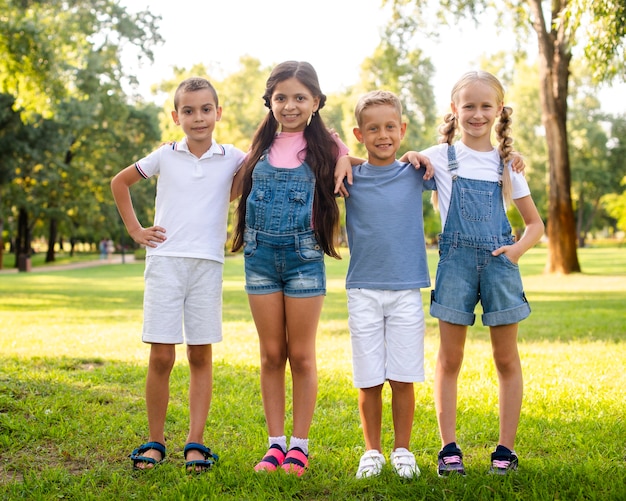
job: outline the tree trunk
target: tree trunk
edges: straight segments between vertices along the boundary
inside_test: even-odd
[[[48,247],[45,262],[48,263],[55,261],[55,253],[54,249],[58,231],[58,223],[56,217],[51,217],[49,224]]]
[[[533,16],[533,24],[538,37],[539,55],[540,97],[542,108],[542,121],[545,129],[549,161],[549,209],[547,225],[548,249],[548,260],[545,268],[545,272],[567,274],[581,271],[578,260],[576,242],[577,238],[575,218],[571,196],[571,181],[566,122],[569,73],[569,65],[571,58],[570,45],[562,24],[558,25],[553,31],[547,32],[540,0],[528,0]],[[553,5],[553,17],[564,8],[566,1],[554,0]]]
[[[16,241],[15,252],[16,260],[15,267],[22,271],[29,271],[30,266],[29,266],[31,255],[31,241],[30,228],[28,222],[28,213],[26,209],[22,207],[18,212],[17,238]]]
[[[4,243],[2,235],[4,230],[4,220],[1,216],[0,219],[0,270],[2,270],[4,266],[3,264],[4,256]]]

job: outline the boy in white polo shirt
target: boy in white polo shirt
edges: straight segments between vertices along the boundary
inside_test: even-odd
[[[222,340],[222,277],[229,202],[234,198],[233,183],[245,154],[231,145],[221,145],[213,142],[213,132],[222,112],[215,89],[206,79],[194,77],[183,81],[176,90],[172,118],[185,134],[183,141],[165,145],[118,173],[111,181],[113,196],[128,232],[135,242],[147,248],[145,276],[143,341],[151,344],[146,387],[146,402],[150,440],[134,450],[130,456],[135,469],[150,469],[164,460],[166,455],[164,431],[169,395],[169,377],[175,361],[175,345],[186,342],[190,373],[189,393],[190,423],[184,453],[187,471],[201,472],[210,468],[218,458],[204,443],[203,436],[212,397],[212,344]],[[138,181],[158,175],[154,225],[144,229],[135,214],[129,188]]]

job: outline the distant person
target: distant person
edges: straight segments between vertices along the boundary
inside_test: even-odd
[[[438,459],[438,475],[443,476],[455,473],[465,475],[463,456],[456,437],[457,383],[462,363],[468,326],[474,324],[476,304],[482,303],[482,324],[489,326],[494,359],[499,381],[499,438],[497,446],[491,456],[490,473],[504,475],[519,468],[514,446],[521,411],[523,387],[522,369],[517,346],[518,323],[530,315],[530,309],[524,293],[518,263],[521,256],[538,242],[544,233],[544,225],[533,201],[525,178],[512,170],[509,161],[512,157],[511,119],[512,109],[504,104],[504,91],[500,82],[492,75],[481,70],[466,73],[454,86],[451,95],[452,113],[447,114],[440,129],[442,144],[428,148],[421,153],[429,157],[435,169],[438,205],[443,231],[439,237],[439,261],[434,289],[431,296],[430,314],[439,319],[440,343],[434,380],[435,402],[442,443]],[[506,205],[512,199],[527,228],[517,242],[506,214]],[[494,125],[499,147],[494,148],[490,139]],[[460,141],[453,144],[458,129],[462,135]]]
[[[259,338],[261,366],[261,390],[267,426],[269,448],[263,458],[255,467],[255,471],[274,471],[279,467],[300,477],[309,466],[309,432],[315,408],[317,392],[317,375],[315,346],[316,334],[326,288],[324,256],[340,257],[333,245],[339,220],[339,212],[333,191],[333,172],[337,160],[348,153],[347,147],[327,130],[318,111],[325,105],[326,97],[322,92],[315,69],[307,62],[287,61],[276,66],[268,78],[263,98],[269,111],[257,130],[243,168],[243,193],[237,211],[233,250],[244,248],[246,289]],[[285,430],[285,372],[289,360],[293,384],[293,429],[288,448]]]
[[[109,238],[106,242],[106,253],[108,261],[111,261],[113,253],[114,253],[115,249],[115,245],[113,240]]]
[[[107,259],[108,247],[108,243],[107,239],[103,237],[99,243],[99,247],[100,259],[103,260]]]
[[[350,261],[346,279],[350,333],[352,347],[354,384],[359,390],[359,408],[366,449],[360,460],[356,474],[357,478],[379,475],[386,461],[382,452],[381,433],[383,384],[388,381],[392,391],[392,409],[394,433],[394,447],[389,458],[395,471],[400,477],[411,478],[420,474],[410,443],[415,410],[414,382],[424,382],[424,343],[425,325],[420,288],[430,286],[423,224],[422,190],[435,188],[431,170],[417,169],[410,164],[397,161],[396,155],[406,131],[406,124],[402,119],[402,105],[397,96],[389,91],[373,91],[362,96],[356,105],[355,114],[358,126],[354,130],[355,137],[367,148],[368,162],[353,167],[349,197],[345,198],[347,232],[350,251]]]
[[[162,462],[166,455],[164,431],[169,395],[169,379],[176,355],[175,345],[186,341],[190,372],[189,394],[190,422],[184,453],[187,471],[206,471],[217,461],[217,455],[204,445],[203,437],[212,396],[212,344],[222,340],[222,279],[225,243],[227,236],[227,217],[233,182],[245,154],[231,145],[220,145],[213,140],[213,131],[223,112],[214,88],[205,78],[190,78],[180,83],[175,93],[172,118],[185,134],[183,141],[165,145],[123,170],[112,179],[111,186],[116,203],[127,230],[134,241],[147,247],[145,282],[143,341],[151,344],[146,387],[146,400],[150,441],[136,448],[130,456],[135,469],[149,469]],[[158,175],[154,226],[143,228],[133,209],[129,187],[138,181]]]

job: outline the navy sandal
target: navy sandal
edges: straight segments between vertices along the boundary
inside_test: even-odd
[[[205,460],[194,460],[186,461],[185,467],[188,472],[194,472],[201,473],[211,468],[218,459],[218,455],[211,452],[211,449],[199,443],[191,442],[184,446],[184,456],[186,460],[188,452],[193,451],[199,451],[204,456]],[[197,468],[201,468],[198,471]]]
[[[133,450],[133,451],[129,456],[133,463],[133,469],[142,470],[151,469],[164,461],[166,456],[166,449],[164,445],[158,442],[148,442]],[[153,449],[161,453],[161,459],[159,460],[142,455],[146,452]],[[137,465],[142,464],[149,465],[153,465],[148,468],[141,468]]]

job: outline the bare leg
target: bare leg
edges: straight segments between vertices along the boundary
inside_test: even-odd
[[[365,443],[366,450],[376,450],[382,453],[381,446],[382,398],[382,392],[383,384],[377,386],[368,388],[359,388],[359,408]]]
[[[210,407],[212,394],[212,345],[192,345],[187,347],[187,353],[190,369],[189,402],[190,416],[190,428],[186,443],[194,442],[203,444],[204,431]],[[188,452],[186,459],[189,461],[194,460],[201,460],[205,458],[199,451],[193,450]],[[202,469],[198,466],[198,470]]]
[[[520,417],[523,394],[523,377],[517,343],[518,324],[490,327],[492,347],[494,359],[499,381],[499,444],[513,450]]]
[[[269,436],[279,436],[284,435],[285,404],[285,372],[287,356],[287,337],[285,321],[284,298],[282,292],[264,295],[248,295],[249,303],[258,333],[260,348],[260,377],[262,398]]]
[[[392,410],[394,429],[394,450],[398,448],[403,448],[410,449],[410,442],[413,423],[415,410],[415,396],[413,383],[405,383],[389,380],[392,391]]]
[[[175,360],[175,346],[170,344],[159,344],[151,344],[148,372],[146,382],[146,401],[149,431],[149,440],[165,444],[164,430],[169,398],[169,379]],[[152,449],[147,451],[143,455],[158,460],[162,459],[160,452]],[[139,462],[137,468],[151,468],[152,465]]]
[[[316,297],[301,298],[285,297],[286,324],[288,336],[287,349],[293,384],[293,437],[308,438],[316,403],[318,385],[316,359],[316,333],[323,304],[324,296],[314,296]]]
[[[452,324],[439,320],[440,343],[435,372],[434,387],[434,398],[442,443],[443,447],[451,442],[456,442],[457,383],[464,355],[464,348],[467,330],[467,326]]]

